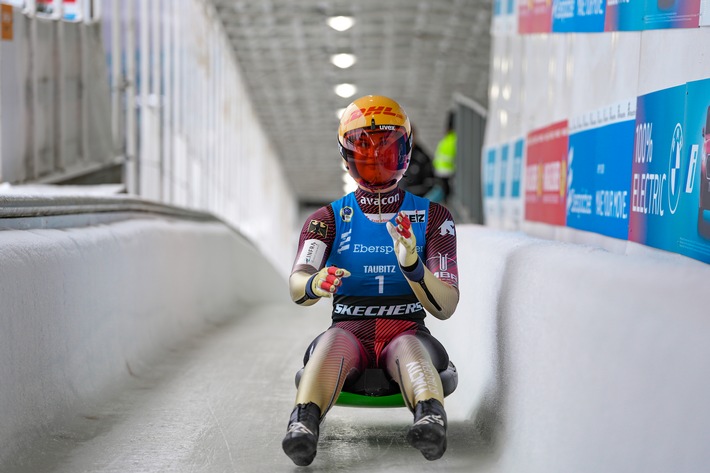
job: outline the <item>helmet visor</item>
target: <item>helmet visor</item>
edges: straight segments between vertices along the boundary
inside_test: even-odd
[[[342,154],[347,162],[350,174],[360,184],[372,189],[382,189],[397,183],[401,178],[409,163],[410,141],[405,128],[401,126],[380,126],[375,129],[365,128],[359,128],[346,132],[343,137]]]

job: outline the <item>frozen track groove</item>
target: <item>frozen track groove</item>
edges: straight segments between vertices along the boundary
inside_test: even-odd
[[[476,434],[471,421],[453,420],[450,425],[448,451],[441,460],[429,462],[406,443],[405,436],[412,415],[405,409],[361,409],[334,407],[324,423],[317,457],[309,468],[297,468],[283,453],[280,445],[295,395],[293,376],[301,362],[303,352],[310,340],[328,325],[328,304],[324,303],[304,310],[295,306],[264,306],[239,316],[227,324],[215,326],[182,344],[164,357],[160,363],[140,368],[132,367],[132,382],[108,401],[90,407],[61,430],[34,444],[24,456],[5,469],[4,473],[155,472],[257,472],[306,471],[391,472],[438,471],[455,472],[486,471],[491,459],[490,447]],[[458,391],[451,396],[466,394]]]

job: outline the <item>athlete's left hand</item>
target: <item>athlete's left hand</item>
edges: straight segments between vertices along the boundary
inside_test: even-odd
[[[405,267],[413,266],[418,261],[418,255],[416,249],[416,238],[412,230],[410,220],[404,212],[399,212],[395,219],[396,226],[389,222],[386,224],[388,232],[392,238],[396,255],[400,266]]]

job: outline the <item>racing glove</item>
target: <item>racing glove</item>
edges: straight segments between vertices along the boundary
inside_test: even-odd
[[[400,266],[404,267],[408,267],[417,263],[418,259],[418,255],[416,249],[416,238],[412,230],[410,221],[406,214],[399,212],[395,219],[396,226],[387,221],[387,230],[392,238],[396,255]]]
[[[296,304],[307,306],[314,304],[323,297],[331,297],[338,289],[341,284],[343,278],[350,276],[350,272],[342,268],[338,268],[334,266],[330,266],[313,273],[301,270],[292,273],[289,279],[289,285],[292,299]]]
[[[310,298],[323,297],[330,297],[337,292],[338,288],[341,284],[343,278],[349,277],[351,273],[345,269],[332,266],[322,268],[318,273],[311,276],[306,287],[306,293]]]

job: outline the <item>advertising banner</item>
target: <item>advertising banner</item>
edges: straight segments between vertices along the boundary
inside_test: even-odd
[[[484,151],[483,168],[483,189],[485,224],[495,227],[509,229],[518,229],[523,218],[522,176],[524,155],[524,138],[518,139],[501,145],[486,147]]]
[[[638,98],[631,186],[631,211],[629,221],[629,240],[681,254],[710,263],[710,239],[704,234],[707,212],[705,208],[707,196],[709,191],[707,175],[707,109],[710,104],[710,79],[647,94]]]
[[[500,222],[501,216],[498,180],[499,173],[498,166],[498,146],[492,146],[487,148],[484,152],[483,168],[484,220],[487,225],[497,226]]]
[[[566,218],[566,194],[568,135],[568,121],[564,120],[529,133],[527,139],[525,178],[525,220],[564,226]]]
[[[552,0],[519,0],[518,7],[518,33],[522,34],[539,33],[550,33],[552,20]]]
[[[608,0],[605,13],[605,31],[638,31],[644,29],[644,24],[645,0]]]
[[[67,21],[80,21],[82,16],[81,11],[82,5],[80,1],[74,0],[62,0],[58,3],[61,3],[62,18]],[[54,8],[58,5],[54,0],[36,0],[37,11],[42,15],[52,16],[58,19],[59,15],[58,8]]]
[[[625,240],[628,236],[629,211],[630,199],[629,188],[633,155],[636,99],[631,99],[570,120],[569,150],[568,155],[567,226]]]
[[[81,10],[80,12],[81,5],[75,0],[63,0],[63,16],[65,20],[70,21],[77,21],[81,19]]]
[[[648,29],[689,28],[699,27],[701,0],[608,0],[606,10],[605,31],[632,31]]]
[[[498,158],[498,195],[502,201],[508,194],[508,187],[510,184],[510,180],[508,172],[511,167],[509,164],[510,145],[506,143],[501,146],[499,150]]]
[[[566,32],[603,32],[605,25],[605,12],[606,2],[603,0],[553,0],[552,13],[552,31],[561,33]]]
[[[516,12],[515,8],[516,4],[516,0],[494,0],[493,7],[493,13],[491,33],[495,35],[505,35],[515,33],[515,26]]]
[[[524,151],[524,138],[519,138],[509,145],[510,150],[509,163],[506,168],[505,178],[506,184],[504,188],[505,192],[503,195],[503,217],[504,227],[510,229],[518,229],[523,219],[523,197],[521,192],[522,186]]]
[[[699,26],[700,8],[701,0],[646,0],[646,5],[644,17],[644,29],[677,28],[694,28]]]

